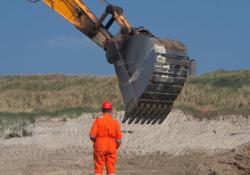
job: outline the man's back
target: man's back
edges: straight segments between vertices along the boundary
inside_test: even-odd
[[[95,151],[107,152],[112,153],[116,152],[117,146],[117,142],[120,142],[122,138],[122,136],[120,126],[117,120],[113,118],[111,114],[107,113],[103,113],[103,115],[101,116],[96,118],[93,124],[90,134],[90,136],[95,138],[96,140],[94,144],[94,147]]]

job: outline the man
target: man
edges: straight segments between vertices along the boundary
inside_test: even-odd
[[[104,100],[102,106],[102,112],[103,112],[101,116],[96,118],[94,122],[90,131],[90,138],[91,140],[94,144],[94,157],[95,175],[101,175],[103,174],[104,164],[106,165],[107,174],[110,175],[114,175],[116,170],[115,166],[117,158],[117,150],[121,144],[122,140],[122,136],[119,122],[115,119],[113,118],[111,114],[112,110],[112,102],[107,100]]]

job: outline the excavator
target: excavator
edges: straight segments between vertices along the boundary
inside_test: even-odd
[[[125,113],[122,122],[130,124],[161,124],[167,117],[170,112],[174,102],[181,91],[187,78],[189,70],[189,59],[185,45],[179,41],[167,39],[161,39],[155,36],[148,30],[143,27],[133,27],[124,16],[122,7],[112,5],[106,1],[108,3],[105,10],[101,16],[97,18],[83,1],[79,0],[43,0],[43,2],[57,12],[105,51],[106,56],[108,63],[113,64],[117,75],[122,96],[125,106]],[[119,24],[119,28],[116,34],[111,33],[110,28],[115,23]],[[40,0],[29,0],[28,1],[36,2]]]

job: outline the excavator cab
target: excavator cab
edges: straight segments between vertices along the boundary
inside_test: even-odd
[[[75,26],[79,30],[90,38],[98,45],[105,50],[106,56],[109,63],[114,65],[119,82],[121,93],[126,107],[123,122],[134,123],[149,124],[162,123],[169,113],[175,100],[180,93],[187,77],[188,73],[188,69],[189,62],[186,48],[181,42],[167,39],[161,39],[155,36],[147,30],[141,27],[137,28],[132,27],[123,15],[123,9],[109,4],[100,18],[96,17],[81,0],[42,0],[49,6],[60,14]],[[121,27],[119,32],[115,36],[108,30],[116,21]],[[107,23],[103,24],[108,16],[111,16]]]

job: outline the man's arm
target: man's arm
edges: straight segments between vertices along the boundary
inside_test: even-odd
[[[119,148],[122,142],[122,134],[120,125],[118,121],[117,122],[116,136],[116,144],[117,150]]]
[[[91,141],[94,142],[96,141],[97,129],[98,129],[97,126],[97,119],[94,120],[96,121],[94,121],[91,129],[89,134],[90,138]]]
[[[96,137],[95,137],[91,135],[90,134],[90,139],[93,143],[94,142],[96,141]]]

